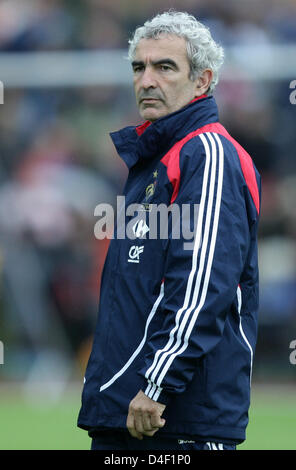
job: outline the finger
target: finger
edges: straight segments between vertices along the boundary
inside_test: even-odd
[[[143,439],[143,435],[144,434],[140,433],[134,429],[130,429],[129,431],[132,437],[139,439],[137,440],[141,440]]]
[[[134,415],[133,413],[129,412],[127,419],[126,425],[128,430],[132,437],[142,440],[143,438],[143,437],[142,433],[138,432],[135,426],[135,422]]]
[[[143,430],[144,431],[153,431],[153,426],[151,422],[150,412],[143,412],[142,416]]]
[[[138,412],[134,412],[134,427],[137,432],[142,434],[145,431],[143,423],[143,419],[142,412],[140,411],[136,411]]]

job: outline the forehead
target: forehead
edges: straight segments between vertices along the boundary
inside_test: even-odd
[[[187,51],[186,46],[186,42],[184,38],[173,35],[162,35],[156,39],[150,38],[148,39],[144,38],[140,40],[136,48],[135,55],[135,60],[141,60],[145,62],[159,60],[163,58],[169,58],[173,59],[177,62],[184,62],[188,63]]]

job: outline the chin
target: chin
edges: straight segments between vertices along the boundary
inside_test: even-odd
[[[166,115],[166,113],[162,113],[158,110],[154,109],[145,109],[140,113],[141,117],[145,120],[151,121],[151,122],[155,121],[160,118]]]

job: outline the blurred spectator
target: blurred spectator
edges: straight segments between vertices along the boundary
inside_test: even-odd
[[[0,5],[0,46],[2,50],[9,51],[22,51],[65,48],[71,44],[71,38],[74,26],[73,18],[62,0],[52,0],[50,3],[45,0],[29,0],[21,3],[16,0],[3,0]]]

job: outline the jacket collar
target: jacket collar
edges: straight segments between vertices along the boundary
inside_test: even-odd
[[[118,153],[130,169],[140,158],[148,159],[154,158],[158,155],[163,155],[177,142],[183,138],[189,133],[207,124],[218,121],[218,112],[215,100],[212,96],[203,95],[203,96],[190,102],[188,105],[175,112],[165,116],[152,123],[146,122],[139,126],[129,126],[110,134],[112,140]]]

